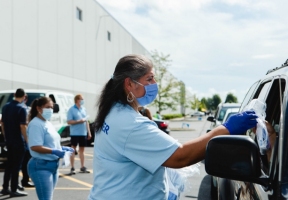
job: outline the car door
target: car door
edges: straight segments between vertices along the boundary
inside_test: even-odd
[[[282,76],[281,79],[278,75],[278,77],[271,77],[270,79],[262,81],[255,93],[250,100],[257,98],[262,101],[266,103],[266,116],[265,120],[267,121],[274,127],[276,134],[273,134],[271,138],[269,137],[271,148],[264,153],[261,157],[261,167],[262,175],[270,178],[271,185],[266,188],[258,184],[240,182],[235,180],[235,191],[237,195],[237,199],[259,199],[264,200],[273,199],[277,199],[277,192],[279,188],[277,183],[278,177],[276,171],[279,163],[278,163],[276,158],[278,154],[278,139],[280,123],[281,109],[283,98],[284,91],[286,90],[286,82],[287,78]],[[253,138],[257,142],[257,136],[249,129],[246,134]],[[241,108],[242,110],[246,107],[242,104]],[[242,101],[248,103],[250,101]]]

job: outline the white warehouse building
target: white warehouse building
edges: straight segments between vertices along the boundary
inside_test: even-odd
[[[97,2],[93,0],[20,0],[18,1],[0,1],[0,90],[6,90],[19,88],[28,89],[48,89],[59,90],[69,92],[76,94],[80,93],[84,95],[86,108],[91,116],[95,118],[95,112],[90,109],[95,109],[96,100],[103,86],[111,76],[119,59],[125,55],[133,53],[138,54],[143,54],[149,56],[149,52],[116,20]]]

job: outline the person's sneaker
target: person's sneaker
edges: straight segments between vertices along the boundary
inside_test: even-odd
[[[12,192],[8,189],[2,189],[0,193],[4,195],[7,195],[11,193]]]
[[[25,189],[23,186],[23,185],[18,184],[17,189],[21,191],[24,191]]]
[[[35,187],[34,183],[30,182],[22,182],[22,186],[25,187],[30,188]],[[18,189],[19,189],[19,188],[18,187]]]
[[[10,197],[18,197],[25,196],[29,195],[25,192],[24,192],[17,190],[16,192],[12,192],[11,190]]]
[[[70,174],[73,175],[74,174],[75,176],[76,173],[74,167],[72,167],[70,171]]]
[[[90,173],[90,171],[88,171],[86,167],[81,167],[80,170],[80,172],[85,173]]]

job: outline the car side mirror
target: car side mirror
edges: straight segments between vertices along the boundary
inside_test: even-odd
[[[207,119],[207,121],[214,122],[216,122],[215,118],[213,116],[209,116]]]
[[[53,109],[53,113],[58,113],[59,111],[59,105],[55,103],[54,102]]]
[[[269,183],[269,177],[261,177],[261,170],[259,149],[256,143],[248,136],[233,136],[217,136],[211,139],[208,143],[206,148],[205,167],[206,172],[211,175],[218,177],[229,179],[237,180],[247,182],[252,182],[260,184],[267,187]]]

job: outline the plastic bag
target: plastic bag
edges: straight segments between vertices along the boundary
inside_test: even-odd
[[[258,99],[253,99],[245,108],[244,110],[247,111],[247,110],[251,110],[255,111],[256,115],[258,116],[257,121],[258,122],[257,125],[256,135],[258,144],[259,146],[260,152],[263,156],[266,152],[268,148],[269,150],[270,146],[268,132],[265,124],[266,110],[266,103],[263,102]]]
[[[187,191],[192,188],[191,183],[188,179],[190,177],[191,177],[196,174],[200,174],[200,172],[199,168],[200,164],[198,163],[195,164],[187,167],[186,167],[178,169],[166,168],[167,170],[166,169],[168,179],[169,189],[169,195],[168,200],[177,200],[181,192]]]
[[[70,166],[70,158],[72,154],[72,152],[68,151],[66,151],[62,160],[62,166],[61,164],[62,168],[65,168]]]

